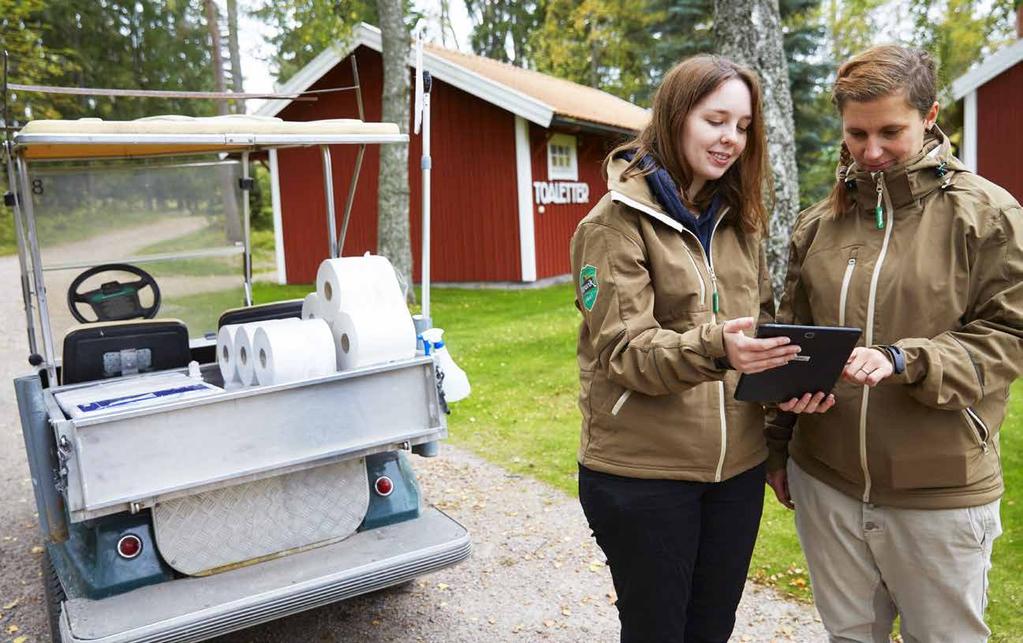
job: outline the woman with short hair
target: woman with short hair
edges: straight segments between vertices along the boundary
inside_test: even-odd
[[[984,641],[991,633],[983,620],[992,543],[1000,535],[999,502],[1003,489],[997,434],[1006,413],[1009,388],[1023,366],[1023,211],[1009,192],[971,172],[952,155],[949,140],[935,124],[938,112],[934,61],[923,51],[887,44],[856,55],[839,68],[832,96],[842,121],[842,153],[831,197],[802,212],[793,228],[788,274],[778,317],[784,323],[862,327],[862,345],[854,350],[835,392],[836,404],[825,416],[799,416],[781,412],[769,420],[766,431],[771,447],[767,478],[781,502],[795,509],[796,526],[808,563],[816,604],[832,641],[887,641],[897,614],[904,641]]]

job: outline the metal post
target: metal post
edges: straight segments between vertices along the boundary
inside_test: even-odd
[[[422,158],[421,162],[422,176],[422,244],[421,289],[422,313],[427,320],[431,319],[430,311],[431,219],[431,177],[432,159],[430,153],[430,100],[431,78],[429,72],[423,71],[424,86],[422,120]]]
[[[42,272],[39,244],[35,226],[33,203],[27,166],[23,158],[18,158],[18,172],[21,182],[21,203],[23,207],[28,231],[28,245],[31,256],[33,283],[39,306],[39,316],[43,345],[43,355],[48,377],[48,383],[51,387],[57,384],[52,331],[50,325],[46,290]]]
[[[356,158],[354,169],[350,183],[343,216],[338,257],[343,249],[347,233],[351,213],[353,206],[356,189],[365,153],[366,145],[362,143],[359,147]]]
[[[361,87],[356,59],[354,51],[351,56],[351,60],[353,75],[353,79],[356,93],[356,97],[359,119],[365,121],[363,99],[362,101]]]
[[[329,248],[330,258],[336,258],[340,256],[338,243],[334,203],[334,199],[332,165],[330,154],[329,146],[325,145],[320,145],[323,169],[328,229]]]
[[[249,177],[249,151],[244,151],[241,156],[242,172],[241,185],[245,187],[241,190],[242,201],[243,223],[244,252],[243,259],[245,302],[245,306],[251,306],[253,302],[252,293],[252,261],[251,244],[249,191],[248,187]]]

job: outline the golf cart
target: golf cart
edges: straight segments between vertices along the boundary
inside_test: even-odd
[[[10,186],[6,201],[15,219],[32,372],[14,382],[44,546],[42,568],[53,641],[198,641],[409,580],[466,559],[471,549],[466,529],[435,508],[422,505],[410,454],[432,456],[446,433],[445,406],[433,358],[422,355],[283,384],[226,389],[216,358],[216,332],[223,325],[299,316],[302,300],[253,305],[252,276],[254,263],[249,226],[249,155],[271,154],[284,147],[317,146],[322,152],[330,255],[339,255],[329,146],[353,145],[360,162],[365,145],[407,142],[395,125],[351,120],[304,122],[228,115],[210,118],[159,117],[125,122],[95,120],[29,122],[5,147]],[[151,399],[144,405],[118,407],[117,387],[159,377],[183,378],[208,390],[202,397]],[[99,414],[75,416],[63,401],[108,386],[111,406]],[[350,193],[340,230],[346,230],[352,202]]]

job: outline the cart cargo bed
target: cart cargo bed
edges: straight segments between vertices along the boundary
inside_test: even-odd
[[[67,506],[73,522],[150,506],[164,500],[340,460],[446,438],[446,422],[440,407],[432,358],[422,357],[405,361],[332,374],[321,378],[274,386],[247,388],[187,401],[84,419],[66,420],[52,395],[63,387],[45,392],[45,405],[67,456]]]

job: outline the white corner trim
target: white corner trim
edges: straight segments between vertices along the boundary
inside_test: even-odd
[[[987,58],[984,62],[958,78],[952,84],[953,97],[958,100],[994,78],[1017,63],[1023,61],[1023,37],[1011,45],[1004,47]]]
[[[278,149],[269,149],[271,195],[274,233],[277,280],[278,284],[286,284],[287,280],[283,232],[283,223],[281,201],[281,194],[279,174]]]
[[[515,124],[516,177],[520,248],[521,278],[523,282],[536,282],[536,255],[532,195],[532,169],[529,140],[529,124],[524,117],[515,115]]]
[[[544,127],[549,127],[554,115],[553,107],[507,86],[484,77],[464,67],[424,50],[423,67],[439,80]],[[378,52],[382,51],[382,37],[379,29],[361,22],[353,31],[350,41],[343,47],[339,43],[329,46],[279,88],[276,93],[294,94],[305,91],[358,47],[365,46]],[[291,99],[276,99],[267,102],[256,111],[257,116],[276,116],[290,103]],[[409,55],[409,66],[415,68],[415,50],[411,47]]]
[[[966,95],[964,101],[964,128],[962,146],[962,154],[964,163],[972,172],[977,173],[978,133],[977,93],[975,89]]]

